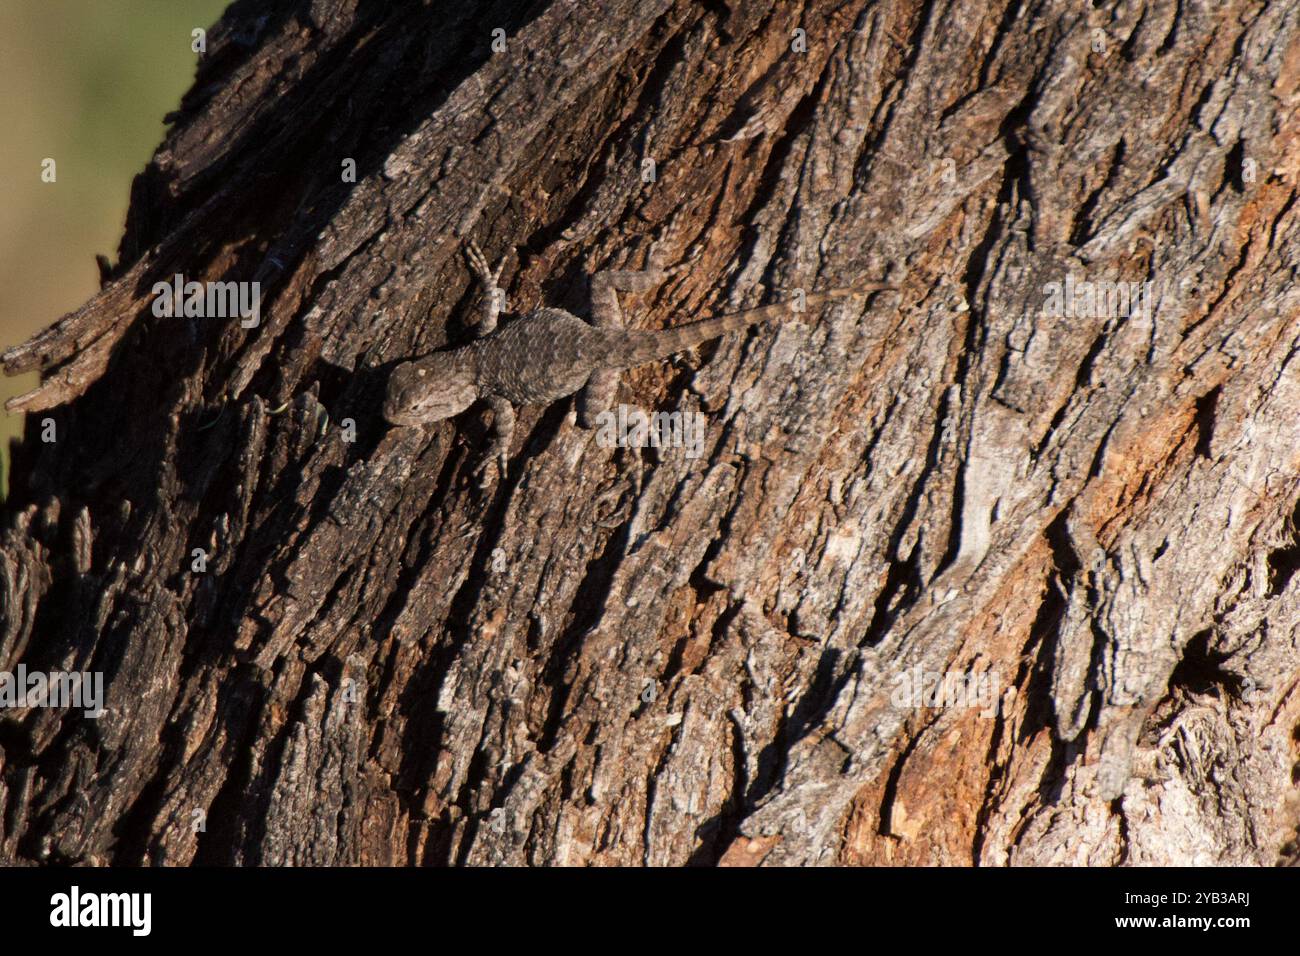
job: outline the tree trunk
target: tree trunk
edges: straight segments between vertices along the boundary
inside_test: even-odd
[[[168,137],[136,184],[120,256],[94,300],[3,358],[6,371],[45,370],[14,465],[0,570],[0,668],[103,673],[106,714],[48,707],[0,710],[0,861],[158,864],[812,864],[1275,863],[1295,856],[1300,596],[1300,330],[1296,285],[1300,8],[1285,2],[1154,0],[1135,3],[605,0],[434,5],[288,0],[235,3],[217,26]],[[620,403],[705,415],[703,456],[677,448],[615,448],[573,423],[572,401],[521,410],[508,471],[484,491],[472,476],[491,420],[477,409],[429,428],[388,428],[379,413],[387,374],[400,359],[467,340],[479,295],[460,249],[469,238],[500,259],[512,307],[585,307],[590,271],[641,264],[654,241],[690,267],[657,293],[623,298],[630,324],[645,329],[887,275],[902,289],[754,329],[623,376]],[[262,320],[155,316],[154,283],[258,280]]]

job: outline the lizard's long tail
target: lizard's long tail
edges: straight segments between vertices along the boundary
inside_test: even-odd
[[[797,317],[792,300],[697,321],[659,331],[626,330],[625,348],[618,349],[621,367],[630,368],[658,360],[731,332],[768,319]],[[828,302],[852,296],[876,291],[898,289],[894,286],[883,283],[866,283],[852,287],[840,288],[807,295],[804,300],[805,310],[812,310]]]

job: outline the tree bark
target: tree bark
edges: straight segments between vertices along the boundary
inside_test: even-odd
[[[42,387],[13,403],[30,417],[15,459],[0,562],[0,669],[103,672],[106,714],[44,708],[0,710],[0,859],[5,862],[311,864],[1276,864],[1296,856],[1300,632],[1300,346],[1296,277],[1300,8],[1289,3],[829,0],[625,0],[437,5],[238,1],[216,27],[168,136],[135,186],[119,259],[90,303],[2,357],[6,372],[43,369]],[[504,271],[512,307],[583,307],[593,269],[637,266],[664,236],[676,261],[699,257],[656,294],[624,297],[630,324],[646,329],[888,274],[902,290],[739,335],[623,376],[622,403],[705,415],[705,450],[610,448],[572,422],[572,402],[521,410],[508,473],[481,491],[470,472],[485,448],[487,416],[475,410],[426,429],[389,429],[379,414],[387,373],[403,358],[467,340],[478,295],[460,249],[472,237]],[[154,316],[152,287],[175,276],[261,283],[261,321]],[[946,675],[947,698],[921,693]]]

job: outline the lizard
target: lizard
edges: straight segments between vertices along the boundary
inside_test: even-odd
[[[476,340],[458,348],[437,351],[396,365],[389,376],[382,416],[394,426],[421,426],[451,418],[483,398],[494,413],[492,448],[474,471],[479,473],[496,460],[504,477],[516,418],[515,405],[545,405],[579,392],[576,417],[581,428],[595,428],[598,414],[612,404],[621,371],[654,362],[744,327],[794,311],[790,301],[706,318],[658,331],[624,328],[617,293],[651,291],[691,262],[666,269],[655,267],[655,254],[645,270],[602,270],[590,278],[590,322],[559,308],[540,307],[497,328],[504,297],[498,284],[505,259],[493,270],[475,243],[468,242],[464,253],[484,292]],[[896,290],[897,286],[875,282],[806,295],[804,307],[815,307],[839,298],[881,290]]]

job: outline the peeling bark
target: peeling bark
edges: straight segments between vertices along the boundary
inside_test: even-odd
[[[34,413],[15,456],[0,559],[0,669],[102,671],[108,713],[0,709],[0,861],[179,864],[1272,864],[1296,858],[1300,712],[1300,337],[1295,286],[1300,7],[1267,2],[826,2],[624,0],[435,6],[287,0],[230,7],[160,150],[136,182],[119,260],[92,301],[2,358],[5,371],[46,373],[14,407]],[[630,323],[644,328],[888,274],[904,291],[736,336],[624,377],[620,401],[706,415],[705,455],[605,446],[572,423],[572,402],[521,411],[509,473],[484,493],[469,474],[485,442],[485,416],[472,411],[426,431],[387,429],[378,413],[388,369],[409,356],[466,339],[477,296],[459,247],[470,236],[505,267],[511,305],[581,307],[592,269],[638,266],[665,233],[698,260],[655,295],[625,300]],[[262,283],[262,322],[154,317],[151,288],[174,276]],[[972,706],[916,706],[926,674],[993,691]]]

